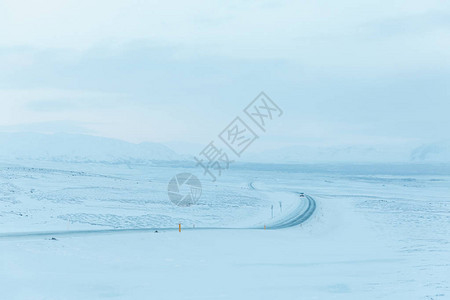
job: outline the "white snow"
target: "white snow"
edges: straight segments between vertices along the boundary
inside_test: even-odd
[[[20,132],[6,133],[1,131],[0,136],[0,157],[9,161],[18,159],[23,160],[38,160],[68,162],[97,162],[120,163],[140,163],[155,160],[171,161],[184,159],[184,157],[177,154],[167,147],[161,144],[148,142],[137,144],[131,143],[116,139],[88,135],[59,133],[53,134],[28,133]]]
[[[182,233],[176,231],[63,235],[51,240],[51,236],[0,237],[0,299],[342,299],[447,299],[450,295],[449,267],[450,263],[450,176],[441,167],[434,175],[429,166],[423,173],[420,166],[396,166],[394,170],[378,167],[343,165],[339,168],[330,164],[328,173],[313,166],[237,166],[213,184],[201,177],[204,187],[203,196],[198,205],[183,209],[172,205],[166,194],[167,183],[174,174],[183,171],[199,172],[196,168],[145,165],[27,162],[26,165],[2,164],[0,175],[0,233],[32,231],[125,228],[140,228],[158,226],[175,227],[182,222]],[[300,226],[281,230],[183,230],[194,226],[244,226],[271,221],[270,206],[274,205],[275,218],[281,218],[293,208],[296,198],[293,192],[305,192],[317,200],[317,209],[312,218]],[[283,203],[283,214],[278,209],[280,198]]]

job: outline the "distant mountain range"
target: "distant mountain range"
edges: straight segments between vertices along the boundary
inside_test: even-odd
[[[152,161],[171,161],[192,160],[192,155],[179,154],[163,144],[146,142],[137,144],[116,139],[80,134],[59,134],[21,133],[0,133],[0,159],[19,159],[42,160],[69,162],[96,162],[119,163],[144,163]],[[420,146],[415,148],[407,147],[366,147],[362,146],[332,147],[295,146],[257,153],[248,153],[238,161],[273,163],[284,163],[355,162],[381,163],[398,162],[450,162],[450,140]]]
[[[410,149],[400,148],[395,148],[391,149],[386,147],[382,148],[377,147],[359,146],[346,146],[324,147],[302,146],[294,146],[268,151],[266,151],[249,156],[249,160],[254,161],[258,161],[263,160],[275,163],[293,163],[297,162],[306,163],[327,163],[340,162],[344,163],[359,162],[367,162],[371,163],[382,162],[405,162],[409,160],[409,155]]]
[[[450,140],[439,142],[424,145],[419,147],[415,149],[411,152],[411,160],[416,161],[425,161],[450,162]]]
[[[182,160],[186,158],[178,154],[169,148],[161,144],[148,142],[137,144],[127,142],[120,140],[95,136],[76,134],[50,134],[28,133],[0,133],[0,158],[7,159],[20,159],[45,160],[71,162],[132,162],[139,163],[151,161],[167,161]]]
[[[350,163],[366,163],[413,162],[450,162],[450,141],[443,141],[425,145],[419,147],[403,146],[349,146],[323,147],[301,146],[294,146],[258,153],[254,153],[244,156],[244,160],[257,162],[262,161],[276,163],[331,163],[335,162]]]

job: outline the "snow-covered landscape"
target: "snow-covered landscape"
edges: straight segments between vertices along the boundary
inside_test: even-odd
[[[439,300],[450,299],[450,1],[434,0],[423,1],[359,0],[316,1],[130,0],[0,0],[0,300],[95,300],[100,299],[211,300],[346,299]]]
[[[167,163],[144,165],[28,161],[1,165],[1,231],[0,235],[2,299],[138,299],[146,298],[169,299],[268,299],[279,298],[342,299],[378,298],[387,299],[445,299],[450,296],[448,275],[450,260],[450,186],[449,165],[436,166],[415,164],[381,165],[267,165],[255,164],[238,166],[216,184],[205,185],[203,196],[197,205],[189,207],[177,207],[167,200],[166,187],[168,179],[174,174],[185,171],[195,172],[195,167],[188,164],[181,168]],[[314,198],[317,206],[312,216],[300,225],[283,229],[271,229],[269,224],[287,217],[301,200],[298,193],[304,193]],[[272,219],[271,204],[275,208]]]

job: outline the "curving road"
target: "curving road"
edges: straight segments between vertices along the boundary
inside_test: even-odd
[[[305,207],[299,205],[296,209],[288,214],[282,219],[270,225],[269,225],[268,229],[280,229],[297,226],[304,222],[310,218],[314,212],[316,208],[316,203],[314,199],[308,195],[306,195],[302,197],[306,202]]]
[[[207,227],[185,228],[182,229],[183,231],[188,230],[260,230],[265,228],[271,230],[277,230],[296,226],[301,224],[310,218],[313,214],[316,208],[316,201],[310,196],[305,194],[302,198],[301,193],[297,193],[299,197],[299,201],[297,207],[282,218],[269,223],[252,227]],[[77,236],[101,234],[114,234],[121,233],[165,231],[175,231],[179,229],[176,227],[154,227],[150,228],[122,229],[109,229],[87,230],[52,231],[32,232],[24,232],[0,233],[0,239],[19,238],[34,238],[43,237],[50,238],[68,236]],[[249,186],[252,190],[256,190],[252,182],[250,182]]]

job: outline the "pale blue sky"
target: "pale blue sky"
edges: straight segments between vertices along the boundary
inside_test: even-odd
[[[269,130],[258,144],[261,149],[295,145],[415,145],[448,139],[450,124],[450,2],[446,1],[213,1],[85,1],[2,1],[0,6],[0,100],[3,108],[0,112],[0,131],[78,132],[118,138],[134,142],[148,141],[161,142],[177,141],[204,144],[211,140],[263,89],[286,112]]]

